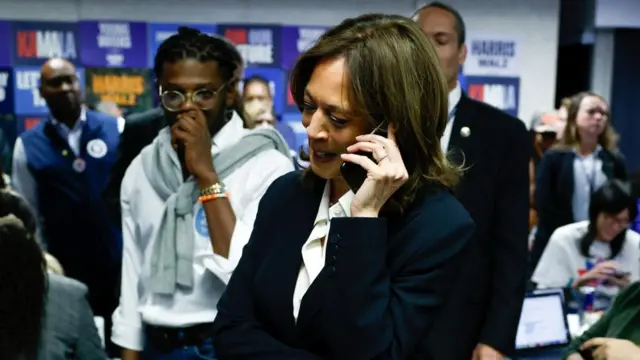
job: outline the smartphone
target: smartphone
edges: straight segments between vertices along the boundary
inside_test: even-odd
[[[367,171],[363,168],[360,165],[344,161],[340,168],[341,174],[353,192],[356,193],[362,185],[366,179],[367,175]],[[386,130],[382,130],[382,125],[377,128],[371,133],[374,134],[386,137]],[[367,152],[358,152],[357,155],[361,155],[367,157],[375,162],[372,154]]]
[[[616,272],[613,276],[618,279],[622,279],[631,275],[630,272]]]
[[[589,348],[591,349],[580,350],[579,353],[583,359],[584,360],[592,360],[594,359],[593,354],[593,350],[595,349]]]

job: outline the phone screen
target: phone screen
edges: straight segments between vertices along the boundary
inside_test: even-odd
[[[343,177],[351,189],[355,193],[360,188],[366,179],[367,175],[367,171],[363,168],[360,165],[345,161],[341,166],[340,170]],[[378,135],[386,137],[386,131],[384,131],[379,127],[371,133]],[[372,154],[367,152],[358,152],[356,154],[368,157],[370,159],[375,162]]]

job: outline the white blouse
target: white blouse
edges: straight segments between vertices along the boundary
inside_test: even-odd
[[[337,217],[351,217],[350,206],[354,196],[353,192],[349,191],[340,198],[336,204],[330,206],[329,195],[329,183],[327,180],[321,200],[316,218],[314,222],[314,227],[306,242],[301,249],[301,253],[303,261],[299,273],[294,291],[293,300],[293,318],[297,320],[302,300],[310,286],[319,274],[325,265],[326,243],[325,239],[329,233],[330,229],[330,219]]]

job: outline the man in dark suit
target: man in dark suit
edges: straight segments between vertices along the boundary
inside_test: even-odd
[[[135,157],[141,152],[143,148],[152,143],[160,130],[166,126],[163,109],[158,107],[141,113],[133,114],[127,117],[125,121],[125,128],[121,135],[120,143],[116,162],[112,169],[108,184],[104,192],[105,197],[113,217],[117,223],[120,223],[120,185],[127,169]],[[235,79],[229,86],[237,86],[239,80],[243,78],[244,74],[244,67],[242,57],[234,45],[225,38],[220,37],[228,43],[230,53],[238,64],[235,75]],[[241,107],[241,98],[239,93],[236,103],[235,110],[240,116],[242,114]],[[212,36],[219,37],[217,34]]]
[[[431,356],[434,360],[489,360],[502,359],[514,350],[516,332],[525,291],[528,229],[529,189],[528,165],[530,152],[530,138],[523,122],[497,109],[468,97],[460,88],[457,78],[458,72],[466,57],[464,21],[456,10],[445,4],[436,2],[425,6],[415,13],[414,19],[433,40],[449,85],[449,123],[441,140],[443,149],[449,152],[451,160],[463,164],[466,171],[457,193],[459,198],[476,223],[476,233],[465,255],[465,262],[456,278],[452,279],[456,284],[447,305],[434,325],[429,336]]]

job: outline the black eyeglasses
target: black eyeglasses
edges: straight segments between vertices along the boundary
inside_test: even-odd
[[[206,88],[195,90],[197,91],[184,93],[176,90],[169,90],[163,91],[160,88],[160,99],[163,106],[168,110],[174,112],[180,111],[183,105],[188,101],[190,101],[203,110],[210,110],[215,106],[216,96],[227,84],[226,82],[216,90],[206,89]]]

